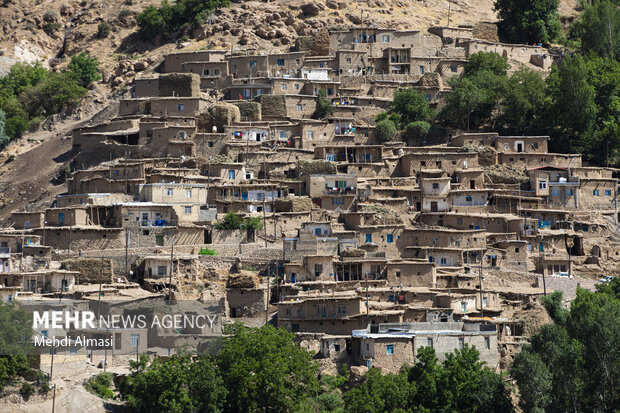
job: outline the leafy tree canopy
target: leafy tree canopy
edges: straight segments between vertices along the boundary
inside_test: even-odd
[[[512,43],[517,43],[528,44],[539,43],[547,44],[554,40],[560,33],[562,28],[559,19],[557,11],[558,11],[559,0],[495,0],[494,9],[498,14],[500,21],[499,26],[500,34]]]

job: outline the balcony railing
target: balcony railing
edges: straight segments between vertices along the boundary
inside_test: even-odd
[[[340,195],[355,194],[356,190],[356,188],[352,187],[348,187],[344,188],[326,188],[325,190],[325,194],[328,195]]]

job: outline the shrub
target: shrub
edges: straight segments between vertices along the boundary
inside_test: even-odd
[[[91,56],[85,52],[80,53],[80,54],[72,56],[70,63],[68,67],[70,71],[78,81],[81,86],[88,87],[93,82],[101,78],[98,67],[99,63],[96,57]]]
[[[230,211],[225,215],[223,219],[215,223],[214,228],[219,229],[229,230],[234,229],[241,229],[242,221],[238,214],[232,211]]]
[[[103,21],[102,21],[98,24],[97,37],[101,39],[106,38],[109,36],[110,30],[110,26],[107,22]]]
[[[215,256],[219,254],[214,250],[207,248],[201,248],[199,255],[202,255]]]
[[[334,112],[334,108],[330,100],[326,98],[326,93],[322,88],[317,96],[316,108],[313,117],[316,119],[321,119],[327,116],[332,114]]]
[[[376,137],[377,141],[383,143],[389,141],[393,139],[396,133],[396,127],[393,121],[385,119],[377,123],[375,130]]]
[[[49,35],[51,36],[62,26],[58,23],[46,23],[43,27],[44,32]]]
[[[405,131],[405,135],[408,142],[418,142],[425,139],[429,131],[431,126],[428,122],[422,121],[415,121],[417,122],[412,122],[408,124]]]
[[[243,221],[241,225],[241,229],[244,229],[250,231],[258,231],[262,229],[263,229],[263,222],[260,218],[256,217],[248,217]]]
[[[24,400],[28,400],[34,393],[35,389],[33,385],[27,382],[24,382],[20,388],[20,392]]]
[[[113,375],[110,373],[100,373],[97,375],[89,378],[83,386],[90,392],[97,395],[104,399],[114,398],[114,394],[110,388],[113,383]]]

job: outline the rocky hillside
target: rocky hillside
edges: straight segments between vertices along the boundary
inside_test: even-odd
[[[188,46],[199,49],[206,47],[227,49],[238,46],[256,46],[266,51],[288,47],[297,36],[314,34],[322,27],[337,28],[363,23],[403,29],[424,29],[432,25],[447,24],[449,13],[451,25],[473,25],[486,21],[494,21],[496,17],[492,9],[493,0],[427,0],[415,1],[393,0],[371,0],[352,2],[341,0],[278,0],[269,2],[237,1],[228,8],[214,13],[207,24],[187,36],[196,40]],[[136,15],[148,5],[158,5],[160,0],[0,0],[0,15],[0,75],[17,61],[33,62],[39,61],[48,66],[62,65],[66,57],[82,51],[88,51],[99,58],[105,70],[114,70],[120,60],[148,57],[155,59],[175,48],[174,44],[156,45],[142,42],[137,35]],[[561,0],[560,15],[571,15],[575,13],[576,0]],[[100,22],[106,22],[110,29],[109,36],[102,38],[97,34]]]

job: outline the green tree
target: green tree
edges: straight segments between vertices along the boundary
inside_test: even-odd
[[[553,120],[551,135],[551,150],[576,153],[584,153],[587,157],[589,143],[586,139],[591,135],[587,134],[596,118],[597,110],[595,99],[595,88],[588,83],[588,69],[583,58],[579,55],[567,56],[559,66],[553,70],[547,80],[550,96],[553,103],[548,109],[547,118]]]
[[[551,400],[552,384],[552,377],[547,366],[543,361],[538,354],[530,351],[523,351],[516,355],[510,371],[511,375],[519,385],[519,405],[525,412],[540,413],[544,413]]]
[[[316,99],[316,108],[312,118],[318,119],[322,119],[334,113],[334,108],[330,100],[326,98],[326,93],[324,89],[320,89]]]
[[[561,24],[557,13],[558,9],[559,0],[495,0],[494,5],[494,10],[497,11],[500,21],[499,25],[500,34],[510,42],[531,44],[541,42],[546,44],[554,40],[561,32]]]
[[[506,82],[506,86],[502,95],[501,102],[502,109],[498,119],[499,125],[509,133],[523,135],[536,133],[544,121],[543,113],[544,109],[549,103],[546,93],[546,85],[540,74],[532,70],[525,68],[519,68]]]
[[[312,354],[292,342],[294,335],[282,329],[278,329],[268,324],[260,328],[247,328],[240,324],[235,324],[228,327],[221,353],[216,357],[225,385],[229,392],[226,404],[226,411],[232,412],[236,411],[251,412],[263,411],[276,412],[285,412],[290,411],[304,400],[316,394],[319,384],[316,376],[318,367],[312,360]]]
[[[4,303],[0,302],[0,354],[13,356],[18,355],[27,355],[32,346],[32,316],[26,312],[20,304],[14,301]]]
[[[561,326],[565,326],[568,316],[568,310],[564,308],[563,299],[563,293],[560,291],[556,291],[546,296],[542,297],[542,301],[545,308],[547,312],[553,321],[557,324]]]
[[[463,76],[467,77],[479,72],[488,71],[497,76],[506,76],[510,66],[508,63],[507,59],[494,52],[478,52],[471,55],[468,59],[468,61],[464,68]]]
[[[227,392],[217,368],[206,356],[200,356],[195,363],[187,353],[173,356],[165,360],[157,358],[147,367],[145,361],[139,364],[134,364],[135,370],[121,389],[121,393],[131,411],[144,412],[222,412]]]
[[[110,30],[110,26],[107,22],[103,21],[102,21],[98,23],[97,33],[97,37],[101,39],[106,38],[109,36]]]
[[[78,81],[79,84],[84,87],[88,87],[92,83],[97,80],[101,79],[98,66],[99,64],[97,58],[85,52],[80,53],[80,54],[72,56],[71,60],[68,66],[69,70]]]
[[[347,412],[371,413],[394,412],[402,412],[409,411],[408,402],[412,397],[411,393],[415,393],[415,387],[407,380],[407,374],[403,372],[396,374],[390,373],[383,375],[380,370],[374,369],[370,369],[366,375],[363,382],[358,388],[354,388],[344,394],[344,398]]]
[[[396,128],[395,123],[388,119],[386,119],[377,123],[375,128],[375,132],[376,140],[381,143],[387,142],[393,139],[396,133]]]
[[[4,112],[5,111],[0,110],[0,148],[1,148],[7,144],[10,138],[9,137],[6,132],[6,124],[5,126],[6,116]]]
[[[620,39],[620,10],[617,4],[607,0],[597,2],[592,5],[586,7],[585,11],[579,16],[576,22],[571,25],[570,30],[570,36],[580,40],[581,49],[586,53],[591,52],[597,53],[600,57],[615,59],[619,56],[618,43]]]
[[[415,144],[426,144],[425,140],[431,128],[431,124],[427,122],[423,121],[415,121],[417,122],[412,122],[407,125],[405,131],[405,136],[410,146],[415,146]]]
[[[241,217],[233,211],[229,211],[222,220],[216,221],[214,227],[217,229],[231,230],[234,229],[240,229],[243,223]]]
[[[397,89],[394,93],[394,97],[391,106],[391,110],[398,115],[401,125],[406,125],[412,122],[421,121],[428,121],[431,117],[432,113],[428,102],[422,94],[413,88],[405,88],[403,89]]]
[[[260,218],[256,217],[248,217],[243,220],[243,221],[240,227],[242,229],[244,229],[250,231],[258,231],[264,228],[264,226],[263,222]]]
[[[140,28],[139,32],[144,40],[153,40],[160,33],[165,33],[166,27],[166,23],[158,8],[151,5],[145,8],[142,12],[137,15],[136,20]]]

